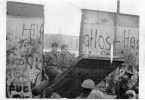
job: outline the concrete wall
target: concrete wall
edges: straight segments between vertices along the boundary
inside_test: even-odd
[[[43,38],[44,24],[43,11],[43,6],[37,5],[27,4],[11,2],[8,2],[7,8],[8,8],[7,18],[6,23],[7,21],[6,28],[7,26],[6,42],[7,58],[6,67],[7,75],[6,73],[7,81],[7,85],[12,83],[10,82],[12,82],[17,85],[23,86],[25,82],[26,83],[31,83],[35,85],[39,84],[41,79],[41,73],[43,61],[42,57],[43,49]],[[35,6],[35,8],[39,9],[38,11],[37,14],[31,12],[31,14],[28,12],[32,11],[31,6]],[[10,97],[13,94],[9,94]],[[29,84],[29,88],[31,85],[32,84]],[[38,13],[39,11],[41,12],[39,13]],[[9,93],[11,92],[9,91],[8,91]]]
[[[98,11],[83,9],[82,12],[82,22],[81,26],[82,42],[81,47],[82,45],[82,51],[85,55],[106,56],[110,55],[111,44],[113,43],[115,36],[114,38],[115,28],[115,13],[109,12]],[[123,56],[127,49],[130,53],[131,51],[138,59],[138,54],[139,50],[138,46],[139,36],[139,17],[134,15],[120,14],[117,19],[117,34],[114,48],[116,48],[116,52],[115,56]]]

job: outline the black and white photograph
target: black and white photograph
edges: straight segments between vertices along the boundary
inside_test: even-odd
[[[137,5],[138,0],[6,0],[5,4],[6,30],[5,36],[6,46],[5,54],[6,60],[5,67],[5,82],[4,86],[5,92],[5,98],[9,98],[14,99],[14,98],[49,99],[140,99],[139,84],[140,63],[139,54],[139,48],[144,46],[140,45],[140,28],[141,16],[140,11]]]

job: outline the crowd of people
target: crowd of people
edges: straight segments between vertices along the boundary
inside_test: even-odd
[[[138,93],[139,95],[138,88],[138,78],[137,81],[133,81],[134,74],[129,72],[125,72],[124,74],[120,76],[118,80],[114,83],[113,87],[115,92],[113,94],[112,91],[108,91],[108,89],[112,88],[109,86],[112,85],[108,82],[105,82],[105,86],[107,83],[108,85],[102,90],[98,84],[94,84],[96,83],[91,79],[87,79],[82,82],[81,86],[82,90],[81,94],[77,97],[75,98],[78,99],[138,99]],[[54,92],[53,94],[52,92],[51,98],[62,98],[60,94],[59,96],[59,93]],[[113,82],[115,81],[114,79]],[[102,86],[102,81],[101,84]]]
[[[63,71],[67,69],[67,67],[69,67],[73,61],[74,59],[74,58],[73,54],[70,53],[68,49],[68,46],[64,44],[65,45],[61,45],[61,50],[59,53],[58,48],[58,44],[56,43],[52,43],[51,47],[51,51],[50,52],[46,52],[44,56],[45,58],[43,59],[47,60],[46,63],[47,61],[47,65],[54,66],[55,66],[59,69]]]
[[[56,43],[52,43],[51,47],[51,51],[50,52],[46,52],[44,55],[44,66],[43,70],[44,68],[44,73],[46,73],[45,77],[46,75],[46,77],[49,76],[49,80],[51,81],[52,80],[56,77],[56,75],[60,74],[66,70],[67,70],[68,67],[72,64],[75,59],[74,55],[69,52],[68,50],[68,46],[64,44],[65,45],[61,45],[61,51],[58,51],[58,44]]]
[[[99,84],[95,84],[95,82],[91,79],[87,79],[82,82],[81,86],[82,90],[81,94],[77,97],[75,98],[80,99],[80,98],[97,99],[107,99],[111,98],[124,99],[134,99],[138,98],[139,91],[138,93],[139,82],[138,67],[138,66],[133,63],[130,63],[130,61],[128,61],[132,59],[128,58],[130,59],[126,59],[126,61],[121,65],[115,68],[117,69],[113,71],[113,72],[106,76],[104,80],[102,80]],[[45,60],[44,65],[44,71],[46,79],[47,80],[49,80],[49,84],[53,83],[53,80],[63,72],[74,62],[76,58],[68,51],[68,47],[67,45],[63,45],[61,46],[61,50],[59,53],[58,49],[58,45],[57,43],[53,43],[51,47],[52,47],[51,51],[46,53],[44,57]],[[60,94],[56,92],[53,92],[50,97],[51,98],[62,98]],[[129,56],[130,58],[130,55]]]

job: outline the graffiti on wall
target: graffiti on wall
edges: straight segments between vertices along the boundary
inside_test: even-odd
[[[138,64],[139,58],[139,35],[138,31],[139,32],[137,28],[130,28],[122,27],[118,27],[118,33],[120,34],[117,34],[117,40],[116,45],[115,43],[117,50],[116,48],[116,52],[118,56],[122,56],[123,54],[123,56],[132,54],[134,57],[136,64]]]
[[[137,16],[121,14],[119,15],[117,21],[116,34],[115,36],[115,32],[114,21],[115,23],[114,17],[114,13],[108,12],[98,11],[83,9],[82,12],[82,19],[81,28],[80,32],[82,33],[81,37],[82,43],[80,47],[83,49],[81,50],[80,50],[83,55],[92,56],[110,56],[111,50],[111,45],[113,45],[113,55],[116,56],[122,57],[127,54],[126,52],[132,53],[135,57],[136,59],[140,58],[138,57],[139,47],[139,17]]]
[[[108,56],[111,48],[112,39],[110,35],[111,34],[106,32],[106,34],[98,33],[98,32],[97,28],[95,31],[92,30],[91,29],[89,34],[84,34],[83,41],[84,39],[84,44],[85,48],[97,49],[101,49],[103,51],[104,49],[107,53],[108,50]],[[133,51],[137,51],[139,49],[139,45],[138,42],[139,44],[138,36],[135,35],[131,29],[123,29],[119,31],[123,33],[120,33],[120,35],[118,35],[116,42],[115,40],[116,47],[117,45],[119,49],[118,49],[121,54],[123,50],[124,49],[129,48],[135,50]],[[121,35],[122,37],[119,36]],[[102,54],[101,52],[100,54]]]
[[[85,48],[96,49],[96,51],[99,50],[97,51],[101,50],[100,53],[100,54],[104,54],[106,50],[106,55],[109,55],[111,53],[107,51],[110,51],[111,47],[111,42],[112,38],[108,35],[107,34],[109,33],[104,32],[104,34],[102,33],[98,33],[98,30],[97,29],[93,31],[91,28],[90,33],[91,34],[85,34],[84,37],[84,44]]]
[[[41,74],[42,62],[43,40],[43,31],[44,25],[43,27],[42,19],[31,19],[17,18],[13,18],[9,17],[7,21],[7,36],[6,40],[7,44],[7,75],[6,73],[7,79],[7,84],[16,84],[16,86],[21,83],[21,85],[22,87],[24,83],[29,83],[29,88],[32,86],[34,86],[40,82],[41,80],[38,81],[39,78],[40,80]],[[9,93],[11,93],[10,91]]]
[[[88,52],[89,55],[110,55],[110,51],[113,38],[112,35],[113,37],[113,30],[112,28],[114,27],[110,27],[104,26],[104,27],[101,25],[94,25],[96,26],[91,25],[87,27],[87,25],[83,27],[86,29],[84,29],[83,40],[83,48],[85,51],[83,52]]]

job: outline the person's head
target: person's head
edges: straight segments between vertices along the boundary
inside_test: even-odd
[[[52,92],[51,98],[61,98],[61,97],[58,93],[54,92],[53,94]]]
[[[88,99],[103,99],[104,95],[103,96],[103,91],[102,93],[99,89],[96,89],[92,90],[88,97]]]
[[[132,77],[133,73],[129,72],[131,71],[126,71],[124,75],[125,76],[129,79]]]
[[[127,98],[125,99],[136,99],[136,94],[134,90],[127,90],[125,94]]]
[[[61,46],[61,50],[62,52],[67,51],[68,47],[68,46],[64,44],[64,45]]]
[[[53,42],[51,46],[52,50],[53,51],[57,51],[58,47],[58,45],[56,42],[54,44]]]
[[[82,92],[85,98],[86,97],[87,97],[91,91],[91,90],[95,88],[95,84],[93,80],[89,79],[85,79],[87,80],[84,80],[81,86],[82,88]]]

